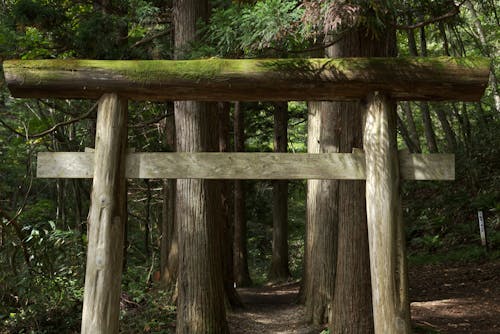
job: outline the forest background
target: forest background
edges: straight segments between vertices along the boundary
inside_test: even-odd
[[[427,0],[388,2],[396,20],[398,56],[486,56],[493,60],[491,80],[485,95],[479,103],[399,103],[398,108],[398,138],[400,149],[426,153],[447,152],[456,154],[456,180],[452,182],[404,182],[403,187],[404,212],[410,263],[461,261],[481,261],[500,258],[500,135],[500,99],[497,85],[499,38],[498,0],[472,1]],[[89,180],[48,180],[35,178],[37,151],[81,151],[94,145],[96,107],[92,101],[36,99],[13,99],[2,81],[0,96],[0,331],[5,332],[53,332],[60,328],[79,328],[83,290],[86,243],[86,224],[91,184]],[[1,0],[0,5],[0,59],[173,59],[172,2],[168,1],[129,0],[125,1]],[[189,58],[319,57],[324,55],[322,46],[342,36],[343,30],[360,22],[350,22],[350,17],[357,17],[373,28],[372,33],[376,35],[377,26],[385,24],[377,15],[354,15],[364,6],[376,8],[377,1],[336,1],[346,7],[327,6],[335,1],[289,1],[285,0],[235,1],[213,0],[210,22],[200,24],[202,39],[190,46]],[[175,307],[171,300],[171,291],[161,289],[158,279],[160,257],[159,228],[162,224],[163,182],[159,180],[131,180],[128,187],[129,197],[126,260],[122,286],[122,331],[168,331],[175,317]],[[268,281],[272,252],[272,182],[244,181],[250,277],[255,285]],[[173,114],[173,104],[130,102],[129,146],[141,152],[172,151],[167,119]],[[289,182],[288,198],[289,266],[292,278],[299,280],[303,269],[306,181]],[[273,151],[273,103],[242,103],[247,151]],[[288,102],[288,152],[307,152],[307,103]],[[489,249],[481,246],[477,217],[478,210],[484,212]],[[316,12],[315,3],[324,6]]]

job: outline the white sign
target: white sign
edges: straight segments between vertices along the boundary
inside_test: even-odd
[[[484,220],[483,213],[482,211],[478,211],[479,228],[480,230],[481,242],[483,246],[486,246],[486,236]]]

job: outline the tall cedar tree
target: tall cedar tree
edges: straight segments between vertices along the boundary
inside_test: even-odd
[[[221,230],[217,223],[218,193],[219,189],[217,181],[196,179],[179,179],[177,183],[176,210],[176,219],[178,226],[179,257],[177,319],[177,334],[216,333],[229,333],[225,315],[223,277],[220,246]],[[177,152],[218,151],[218,130],[216,104],[190,101],[176,101],[175,106],[175,121],[177,140]],[[191,42],[196,41],[198,21],[208,19],[208,1],[192,0],[178,0],[174,2],[175,59],[185,58]]]
[[[247,227],[245,211],[245,194],[243,180],[235,180],[234,183],[234,275],[235,281],[238,286],[249,286],[252,282],[249,274],[248,263],[247,234]],[[244,115],[241,109],[241,102],[235,102],[234,109],[234,136],[235,152],[243,152],[245,149],[245,138]]]
[[[290,276],[288,260],[288,180],[275,180],[273,183],[273,233],[272,254],[270,274],[269,276],[270,280],[275,282],[286,281]],[[274,106],[274,152],[281,153],[286,153],[288,142],[287,137],[288,115],[288,106],[287,102],[277,102]]]
[[[365,181],[339,181],[338,208],[337,256],[334,293],[329,319],[329,328],[331,333],[369,333],[373,332],[369,252],[366,217]],[[387,30],[379,33],[377,38],[364,29],[360,28],[349,31],[341,40],[332,47],[329,56],[336,58],[345,57],[385,57],[396,56],[396,42],[395,31],[388,26]],[[351,153],[353,149],[362,147],[362,128],[363,116],[366,111],[365,105],[361,102],[337,102],[332,104],[332,108],[338,112],[338,134],[339,152]]]
[[[365,201],[365,181],[322,181],[308,180],[306,243],[304,265],[303,299],[305,299],[307,320],[317,324],[328,321],[331,333],[368,333],[373,332],[370,273]],[[350,153],[356,148],[362,148],[362,121],[365,108],[362,102],[309,102],[309,116],[308,151],[312,153],[323,152],[335,152]],[[378,34],[382,38],[377,40],[367,29],[357,28],[346,33],[343,38],[327,50],[327,55],[331,57],[358,57],[395,56],[395,36],[394,31]]]

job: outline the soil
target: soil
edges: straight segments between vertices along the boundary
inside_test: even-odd
[[[500,333],[500,261],[480,264],[454,265],[432,265],[422,266],[410,269],[410,291],[412,320],[421,327],[432,329],[439,333],[452,333],[457,334],[464,333]]]
[[[428,265],[411,267],[409,271],[412,322],[418,333],[475,333],[481,334],[492,333],[500,333],[500,261],[478,264]],[[231,333],[260,334],[306,334],[319,333],[325,328],[308,326],[303,320],[304,310],[303,305],[297,305],[296,300],[299,287],[299,283],[291,283],[282,285],[253,288],[237,289],[245,305],[244,309],[235,310],[228,315]]]

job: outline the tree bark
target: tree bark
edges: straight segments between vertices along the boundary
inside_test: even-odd
[[[160,267],[161,283],[164,288],[173,290],[173,286],[177,282],[178,266],[178,250],[177,227],[175,216],[175,208],[176,188],[177,180],[173,179],[168,179],[163,181],[163,193],[162,216],[160,247]],[[173,115],[166,118],[165,123],[166,139],[167,145],[170,151],[174,152],[176,148],[176,141],[174,116]]]
[[[437,115],[445,136],[446,141],[449,152],[455,152],[455,151],[457,144],[456,140],[456,136],[447,118],[446,114],[446,110],[444,110],[444,109],[446,105],[442,104],[437,104],[437,102],[434,106],[436,110]]]
[[[305,301],[306,309],[306,320],[314,324],[322,324],[328,321],[328,309],[333,298],[335,277],[338,213],[338,180],[307,180],[307,211],[304,268],[302,287],[302,297]],[[308,153],[333,153],[338,152],[338,112],[331,102],[308,102]]]
[[[270,281],[279,282],[285,281],[290,278],[290,274],[288,260],[288,180],[275,180],[273,183],[273,237],[272,250],[271,267],[269,277]],[[285,101],[281,103],[275,103],[274,118],[274,152],[279,153],[286,153],[288,142],[287,134],[288,118],[288,105]]]
[[[176,210],[176,219],[178,226],[179,257],[177,321],[176,333],[180,334],[229,333],[225,315],[223,276],[220,245],[220,229],[216,220],[219,195],[216,181],[197,179],[179,179],[177,183]],[[177,152],[217,151],[217,118],[214,117],[216,105],[191,101],[176,101],[174,107],[177,143]],[[176,0],[174,5],[175,55],[177,59],[187,57],[190,44],[197,38],[196,26],[199,20],[206,20],[208,16],[208,2],[196,0]]]
[[[371,301],[370,268],[366,214],[365,181],[339,181],[338,210],[338,235],[337,258],[334,295],[329,320],[329,328],[331,333],[373,333],[373,327]],[[386,31],[383,38],[379,40],[372,39],[369,33],[361,29],[349,31],[341,41],[333,46],[329,52],[331,57],[351,57],[358,56],[365,57],[396,56],[395,31]],[[338,134],[339,151],[348,153],[363,146],[363,115],[366,109],[360,102],[346,103],[337,102],[335,107],[339,114],[339,120],[337,124],[340,130]]]
[[[172,289],[177,280],[178,270],[178,252],[177,225],[175,219],[175,207],[176,185],[176,179],[164,180],[163,187],[163,197],[164,199],[162,211],[162,221],[160,247],[160,267],[161,283],[164,288],[168,289]]]
[[[422,119],[424,127],[424,132],[428,148],[430,153],[438,153],[438,148],[435,133],[433,127],[432,120],[430,114],[430,110],[428,102],[421,102],[420,105],[422,115]],[[421,53],[422,57],[428,57],[427,46],[427,42],[425,30],[425,26],[420,29],[420,41]]]
[[[231,212],[232,206],[232,181],[226,180],[220,180],[222,189],[220,199],[220,218],[222,230],[222,240],[221,247],[223,254],[222,258],[223,262],[224,278],[224,289],[228,304],[233,307],[240,307],[243,305],[234,285],[235,280],[234,277],[233,248],[234,242],[234,230]],[[218,105],[219,131],[219,152],[230,152],[230,103],[221,101]]]
[[[420,153],[422,152],[421,148],[420,137],[417,130],[410,103],[411,102],[405,102],[401,103],[402,109],[405,115],[406,120],[408,127],[409,138],[410,138],[413,145],[416,153]]]
[[[245,194],[242,180],[235,180],[234,183],[234,271],[235,281],[238,286],[249,286],[252,282],[249,274],[248,265],[247,234],[247,228],[245,212]],[[241,109],[240,102],[236,102],[234,112],[234,136],[235,152],[243,152],[245,149],[244,145],[245,141],[244,124],[244,115]]]
[[[483,50],[483,54],[488,57],[491,57],[491,51],[489,46],[487,42],[486,35],[483,28],[482,24],[478,16],[473,4],[470,0],[466,0],[464,4],[470,12],[475,25],[478,37]],[[498,83],[495,72],[494,66],[492,64],[491,68],[490,79],[490,83],[492,87],[493,95],[495,103],[496,112],[500,112],[500,96],[498,88]]]
[[[397,121],[397,126],[402,137],[407,147],[410,152],[416,152],[416,148],[413,143],[411,139],[407,128],[400,116],[396,113]]]
[[[422,119],[424,127],[424,132],[428,148],[430,153],[436,153],[439,151],[438,150],[435,133],[433,128],[432,121],[430,114],[429,105],[427,102],[421,102],[420,107],[421,107]]]

